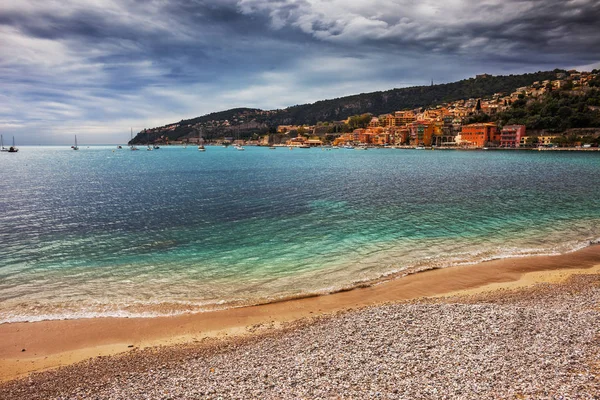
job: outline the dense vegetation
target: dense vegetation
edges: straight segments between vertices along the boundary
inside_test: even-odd
[[[564,132],[569,129],[580,128],[600,127],[600,89],[594,89],[577,92],[562,90],[553,91],[539,98],[521,98],[513,102],[510,109],[495,116],[490,116],[486,114],[479,114],[469,119],[468,123],[493,121],[502,126],[516,124],[525,125],[528,131],[544,130],[551,133]]]
[[[208,139],[217,137],[230,136],[245,138],[255,135],[274,131],[275,126],[284,125],[316,124],[320,121],[333,121],[345,119],[351,116],[368,113],[375,115],[393,112],[398,110],[420,108],[463,99],[491,96],[495,93],[512,93],[516,88],[530,85],[536,81],[555,79],[557,70],[518,75],[498,76],[488,76],[481,78],[471,78],[452,83],[427,86],[420,86],[368,93],[321,101],[311,104],[293,106],[282,110],[264,111],[254,109],[240,108],[214,113],[180,122],[177,130],[157,132],[151,135],[138,134],[133,141],[139,143],[165,134],[170,140],[201,134],[192,125],[201,125],[202,136]],[[214,121],[223,121],[228,120],[230,125],[215,124]]]
[[[557,74],[553,71],[528,74],[503,76],[489,76],[477,79],[473,78],[452,83],[429,86],[422,86],[389,90],[389,91],[369,93],[329,100],[320,101],[312,104],[291,107],[285,110],[282,117],[293,123],[313,124],[319,121],[328,121],[345,119],[352,115],[367,113],[378,115],[399,110],[419,108],[457,100],[490,96],[496,93],[512,93],[516,88],[530,85],[536,81],[555,79]]]

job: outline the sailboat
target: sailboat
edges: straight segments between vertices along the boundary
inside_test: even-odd
[[[79,150],[79,148],[77,142],[77,138],[75,134],[75,142],[74,146],[72,146],[70,147],[74,150]]]
[[[3,137],[4,136],[0,135],[0,151],[3,152],[8,152],[8,149],[3,146]]]
[[[200,132],[199,130],[198,142],[199,146],[198,144],[198,151],[199,151],[203,152],[207,150],[205,148],[202,141],[202,144],[200,141],[201,137]]]
[[[148,131],[147,136],[147,151],[153,151],[155,147],[151,146],[150,141],[150,135]]]
[[[130,146],[130,150],[134,151],[139,150],[133,143]],[[132,128],[130,128],[130,134],[131,138],[130,142],[131,142],[133,138],[132,133]]]
[[[13,135],[13,143],[11,147],[9,147],[8,152],[13,153],[19,152],[17,151],[19,150],[15,145],[15,140]]]

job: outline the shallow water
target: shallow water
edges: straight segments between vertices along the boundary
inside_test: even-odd
[[[172,147],[150,152],[97,146],[74,151],[66,147],[23,147],[18,154],[0,153],[0,322],[105,316],[152,316],[213,309],[338,290],[395,272],[440,267],[504,257],[565,253],[600,239],[600,153],[486,151],[343,150],[300,149],[247,147],[245,152],[210,146],[205,153],[192,148]]]

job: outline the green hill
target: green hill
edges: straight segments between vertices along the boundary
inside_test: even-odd
[[[341,120],[353,115],[367,113],[378,115],[405,109],[411,109],[436,105],[442,103],[471,98],[484,98],[497,93],[511,93],[517,88],[530,85],[537,81],[556,79],[556,73],[562,71],[557,70],[516,75],[479,77],[467,79],[451,83],[428,86],[418,86],[356,95],[320,101],[310,104],[292,106],[282,110],[263,111],[258,109],[240,108],[217,112],[191,119],[179,121],[176,128],[157,127],[145,132],[140,132],[132,141],[136,143],[142,143],[162,136],[171,140],[193,137],[200,135],[207,139],[228,136],[239,138],[246,138],[274,131],[277,125],[294,125],[307,124],[312,125],[320,122]]]

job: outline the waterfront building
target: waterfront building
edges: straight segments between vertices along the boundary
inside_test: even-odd
[[[322,146],[323,144],[323,143],[320,139],[314,138],[313,139],[309,139],[304,143],[311,147],[315,147]]]
[[[434,133],[434,124],[430,121],[420,120],[414,122],[409,125],[410,133],[410,144],[416,146],[431,146],[432,142],[432,138]]]
[[[547,135],[543,136],[538,136],[538,144],[540,145],[547,146],[553,143],[553,140],[557,138],[559,136],[555,135],[551,135],[553,136]]]
[[[437,146],[443,146],[454,145],[456,144],[455,137],[456,136],[453,125],[453,120],[451,116],[447,116],[434,122],[433,123],[433,130],[432,145]]]
[[[500,146],[508,148],[516,148],[520,147],[521,143],[521,138],[525,137],[526,127],[523,125],[508,125],[503,127],[500,137]]]
[[[307,140],[306,138],[300,135],[297,135],[299,136],[289,139],[286,143],[287,146],[300,146],[304,145]]]
[[[404,126],[402,127],[396,128],[395,130],[391,131],[390,132],[392,137],[391,142],[396,145],[403,145],[409,143],[410,133],[410,131],[408,127]]]
[[[491,145],[498,145],[500,141],[500,136],[496,125],[492,123],[477,123],[463,126],[461,132],[461,138],[462,142],[472,147],[485,147]]]

